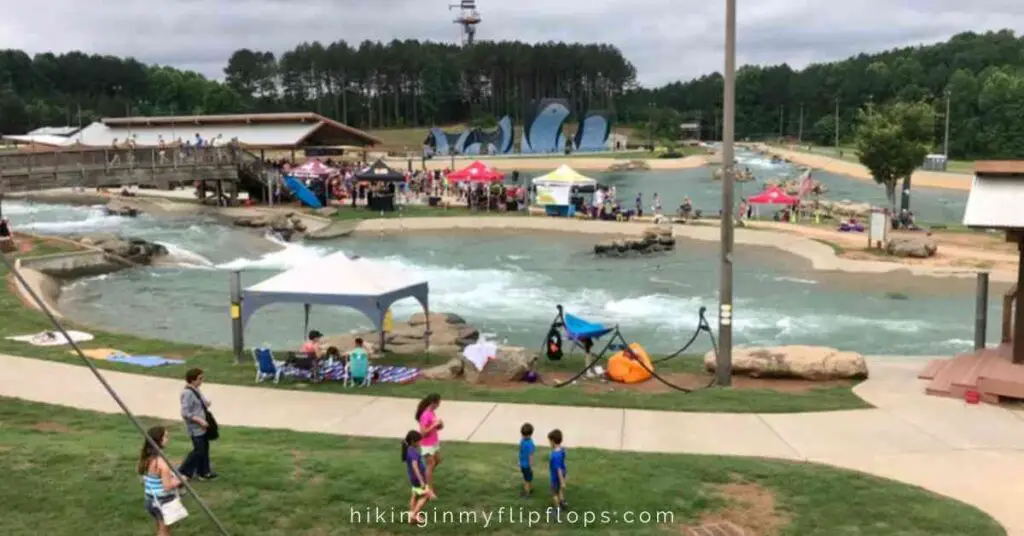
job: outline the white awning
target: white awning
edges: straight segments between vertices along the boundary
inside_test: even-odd
[[[428,282],[392,267],[364,259],[352,259],[343,253],[336,253],[284,272],[243,290],[241,318],[244,325],[258,308],[273,303],[300,303],[307,306],[320,305],[347,307],[359,310],[371,319],[379,330],[386,312],[395,301],[410,297],[415,298],[428,312]]]
[[[1005,228],[1024,228],[1024,213],[1021,209],[1024,205],[1024,180],[1011,177],[983,177],[975,176],[972,183],[964,213],[963,224],[970,227]]]

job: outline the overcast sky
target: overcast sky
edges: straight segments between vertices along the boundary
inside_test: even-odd
[[[0,11],[0,48],[19,48],[30,52],[79,50],[133,56],[142,60],[196,70],[214,78],[223,78],[222,70],[231,52],[242,47],[281,53],[303,40],[331,41],[343,38],[354,44],[364,39],[414,38],[453,41],[461,36],[447,7],[449,0],[173,0],[161,3],[144,0],[47,0],[41,4],[13,0]],[[840,59],[859,52],[943,40],[960,31],[1010,28],[1024,33],[1024,0],[861,0],[849,3],[800,0],[738,0],[738,62],[763,64],[787,62],[797,68],[816,61]],[[721,69],[724,34],[724,0],[477,0],[482,19],[477,38],[495,40],[608,42],[617,45],[637,68],[640,83],[650,85],[690,78]]]

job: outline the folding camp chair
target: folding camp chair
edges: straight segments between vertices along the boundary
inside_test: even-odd
[[[350,352],[348,358],[346,366],[345,383],[346,386],[354,386],[357,378],[359,381],[359,385],[364,387],[370,385],[372,381],[369,363],[369,357],[366,351],[360,348],[356,348]]]
[[[284,362],[275,360],[271,349],[266,347],[252,349],[253,357],[256,370],[255,382],[259,383],[264,380],[272,378],[278,384],[284,371]]]

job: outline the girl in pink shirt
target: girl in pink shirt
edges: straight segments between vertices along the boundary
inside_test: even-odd
[[[437,417],[436,413],[441,401],[440,394],[432,393],[423,398],[419,403],[415,415],[422,438],[420,445],[422,454],[426,461],[426,482],[433,489],[433,476],[434,470],[442,461],[438,431],[444,428],[443,421]]]

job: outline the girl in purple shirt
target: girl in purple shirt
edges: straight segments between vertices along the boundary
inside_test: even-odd
[[[401,457],[406,466],[412,491],[409,504],[409,523],[415,524],[422,509],[429,500],[434,498],[426,479],[426,467],[420,451],[420,442],[423,436],[417,431],[413,430],[408,432],[402,443]]]

